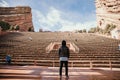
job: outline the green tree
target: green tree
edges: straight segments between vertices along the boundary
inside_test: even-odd
[[[87,32],[86,29],[83,29],[82,32],[85,33]]]
[[[95,33],[96,32],[96,28],[95,27],[93,28],[89,28],[91,29],[87,32],[90,33]]]
[[[109,28],[112,26],[109,24],[107,24],[103,32],[105,33],[103,34],[109,33]]]
[[[115,28],[116,28],[116,25],[111,24],[107,24],[105,29],[104,30],[104,34],[109,34],[110,36],[110,32]]]
[[[77,31],[80,33],[82,33],[82,30]]]
[[[20,29],[18,25],[17,25],[15,29],[15,30],[19,30]]]
[[[33,32],[34,32],[33,28],[31,27],[29,27],[28,31]]]
[[[111,24],[110,28],[108,29],[111,31],[116,28],[116,25]]]
[[[103,34],[104,32],[104,30],[100,28],[99,33]]]
[[[13,27],[12,25],[10,30],[15,30],[14,25]]]
[[[98,31],[99,33],[100,29],[97,25],[96,30],[97,33]]]
[[[0,21],[0,25],[3,31],[9,30],[11,25],[9,23],[2,21]]]

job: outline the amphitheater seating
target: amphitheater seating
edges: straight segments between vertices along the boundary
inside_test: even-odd
[[[52,42],[60,42],[64,39],[67,41],[75,43],[79,48],[80,49],[79,53],[75,53],[72,51],[70,51],[70,53],[69,66],[76,67],[99,67],[103,66],[108,67],[120,67],[120,50],[118,50],[118,45],[120,44],[120,40],[117,40],[100,36],[94,34],[80,33],[69,33],[53,32],[13,32],[9,32],[3,36],[0,36],[0,63],[1,65],[5,64],[5,57],[8,53],[9,54],[12,56],[12,64],[15,65],[31,65],[50,66],[59,66],[58,50],[53,50],[49,53],[46,53],[46,47]],[[29,38],[30,36],[32,39],[31,41]]]

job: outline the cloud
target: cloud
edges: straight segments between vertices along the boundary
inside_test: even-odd
[[[61,14],[60,16],[60,11],[59,11],[52,7],[50,7],[49,12],[46,14],[42,13],[42,12],[37,10],[33,10],[33,21],[37,21],[39,24],[40,28],[41,28],[45,30],[49,30],[57,28],[55,27],[58,26],[60,21],[61,21],[61,16],[60,18]]]
[[[51,7],[50,6],[48,13],[45,14],[38,10],[33,10],[33,20],[36,24],[35,25],[37,24],[38,25],[34,27],[37,27],[35,28],[36,30],[34,31],[38,31],[40,28],[44,30],[56,31],[54,30],[61,31],[71,31],[83,29],[87,29],[87,30],[92,27],[95,27],[96,25],[96,21],[92,20],[94,21],[88,21],[83,23],[78,21],[76,22],[75,22],[71,20],[68,20],[70,19],[68,18],[72,16],[68,16],[66,17],[64,14],[66,13],[59,10],[55,9],[57,8]]]
[[[11,6],[11,7],[14,6],[23,5],[23,6],[27,5],[31,7],[32,9],[32,14],[33,22],[35,30],[35,31],[39,31],[39,29],[54,31],[70,31],[83,29],[87,29],[87,30],[92,27],[95,27],[96,25],[96,19],[95,15],[94,6],[92,6],[93,2],[92,0],[87,1],[83,0],[75,0],[77,1],[71,0],[62,0],[64,1],[58,0],[51,0],[51,2],[49,2],[45,0],[35,0],[37,1],[29,0],[30,1],[26,0],[0,0],[0,6],[6,7]],[[91,5],[85,6],[90,2]],[[82,9],[85,8],[85,10]],[[8,3],[9,1],[9,5]]]
[[[83,23],[79,22],[76,23],[71,21],[67,21],[69,22],[65,22],[65,24],[62,24],[62,28],[61,26],[60,31],[70,31],[81,30],[85,29],[88,30],[92,27],[96,27],[96,21],[91,21]]]
[[[0,7],[9,7],[9,5],[5,0],[1,0],[0,3]]]
[[[53,26],[61,20],[60,14],[61,16],[60,11],[56,10],[56,9],[52,7],[51,6],[50,11],[47,15],[47,17],[46,17],[48,22],[47,23],[51,26]]]

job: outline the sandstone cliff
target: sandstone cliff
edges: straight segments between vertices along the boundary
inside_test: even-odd
[[[96,0],[96,10],[97,20],[97,24],[100,28],[105,29],[106,25],[109,24],[113,24],[117,26],[118,27],[120,27],[120,0]]]
[[[33,31],[34,30],[32,21],[32,17],[31,8],[26,6],[19,6],[17,7],[0,7],[0,21],[4,21],[7,22],[13,26],[19,26],[20,27],[20,31],[28,31],[30,27]]]

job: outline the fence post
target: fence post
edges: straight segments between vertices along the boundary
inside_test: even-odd
[[[118,44],[118,50],[120,50],[120,44]]]
[[[71,63],[71,67],[73,68],[73,60]]]
[[[112,70],[112,64],[110,60],[109,59],[110,70]]]
[[[35,59],[34,61],[34,66],[36,66],[37,65],[37,61]]]
[[[94,68],[93,67],[92,61],[90,61],[90,69]]]
[[[55,61],[53,59],[53,67],[55,67]]]

